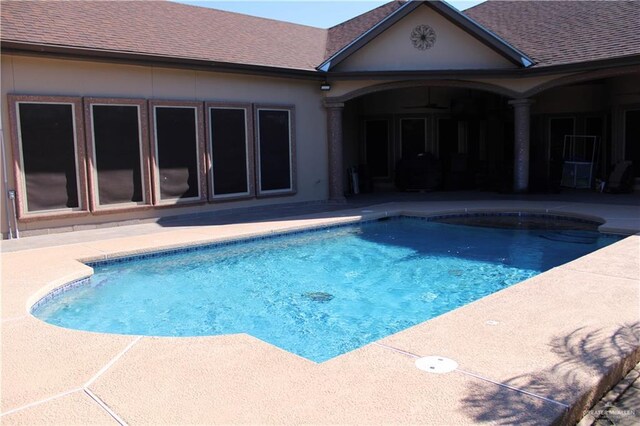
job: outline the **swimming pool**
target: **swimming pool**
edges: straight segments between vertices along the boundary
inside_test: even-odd
[[[585,230],[559,229],[500,229],[444,223],[405,217],[346,226],[122,262],[94,265],[95,275],[87,282],[35,306],[34,315],[49,323],[70,328],[112,333],[166,336],[196,336],[237,333],[247,333],[281,348],[317,362],[321,362],[454,309],[614,242],[620,238]]]

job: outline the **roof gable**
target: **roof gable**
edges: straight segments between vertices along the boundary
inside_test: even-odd
[[[396,0],[385,4],[332,27],[328,29],[326,56],[323,60],[329,58],[348,45],[388,16],[406,3],[406,0]]]
[[[469,69],[513,68],[530,66],[532,61],[524,54],[442,1],[410,1],[401,5],[374,26],[334,54],[317,68],[323,71],[337,70],[352,71],[383,70]],[[418,59],[413,53],[409,37],[410,32],[419,20],[421,24],[429,22],[438,35],[438,29],[444,37],[438,37],[438,49],[429,49],[427,54]],[[451,57],[453,52],[457,50],[457,57]]]

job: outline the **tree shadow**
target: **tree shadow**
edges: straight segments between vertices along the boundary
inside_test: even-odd
[[[555,418],[554,424],[576,424],[601,397],[630,371],[640,359],[640,322],[623,325],[614,330],[579,328],[567,335],[554,337],[549,344],[550,350],[559,357],[560,361],[549,369],[531,372],[512,377],[502,383],[571,406],[567,409],[560,405],[497,386],[488,394],[486,383],[478,382],[471,385],[462,403],[466,410],[479,422],[489,422],[499,424],[537,425],[544,423],[550,418]]]

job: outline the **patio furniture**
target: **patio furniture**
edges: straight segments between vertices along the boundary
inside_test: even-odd
[[[608,180],[605,185],[605,192],[616,193],[627,193],[633,191],[633,185],[634,181],[632,163],[631,161],[622,161],[617,163],[610,175]]]

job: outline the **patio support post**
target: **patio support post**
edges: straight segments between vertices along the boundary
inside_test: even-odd
[[[329,200],[343,202],[345,201],[344,192],[343,149],[343,117],[344,103],[327,103],[325,106],[327,110],[327,128],[328,144]]]
[[[514,116],[515,122],[514,128],[515,132],[514,137],[514,173],[513,186],[514,192],[519,193],[527,192],[529,185],[530,138],[530,107],[533,102],[531,99],[516,99],[508,102],[514,107]]]

